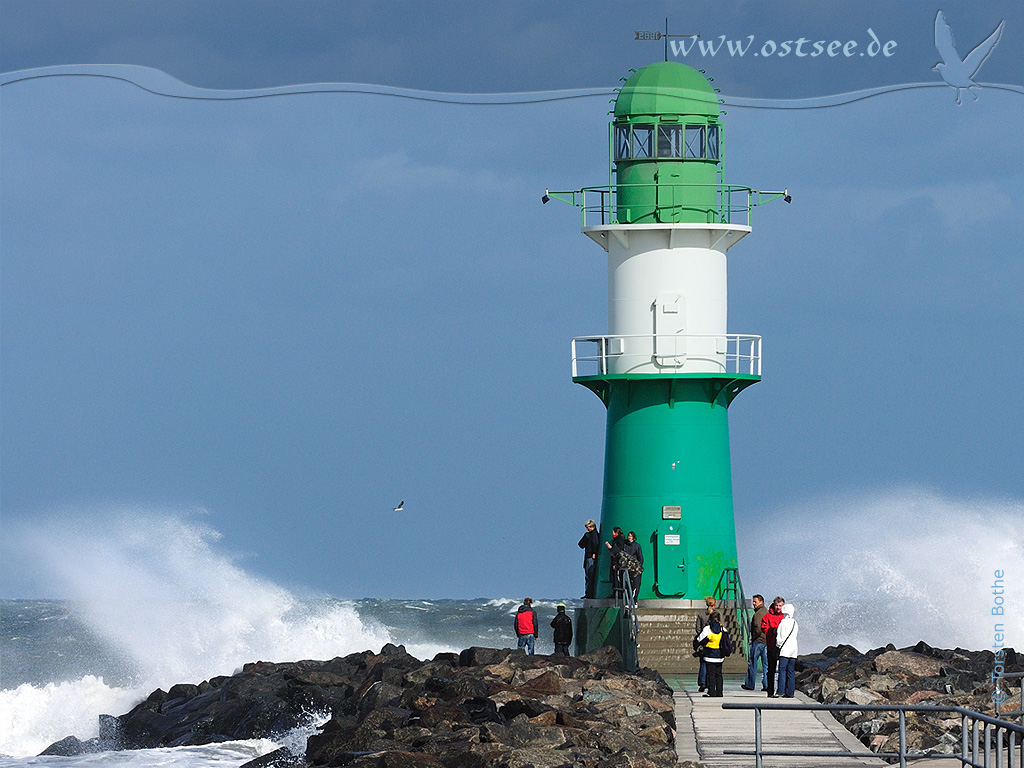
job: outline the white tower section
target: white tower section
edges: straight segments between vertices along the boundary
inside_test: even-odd
[[[727,337],[727,250],[752,230],[748,225],[703,223],[593,225],[583,231],[608,252],[609,334],[602,343],[605,372],[613,374],[639,373],[712,374],[728,373],[727,358],[737,352],[729,347],[738,337]]]

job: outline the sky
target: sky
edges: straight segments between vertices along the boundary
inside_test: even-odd
[[[607,331],[605,254],[580,232],[578,211],[539,201],[545,190],[606,184],[609,92],[629,70],[663,58],[663,43],[635,40],[636,30],[700,33],[702,41],[754,39],[745,56],[691,52],[675,59],[705,69],[724,99],[726,181],[791,192],[794,202],[755,209],[752,234],[729,253],[730,332],[763,335],[763,379],[730,407],[734,497],[742,572],[785,558],[793,527],[836,548],[864,533],[858,509],[878,528],[880,499],[915,530],[965,514],[1023,520],[1021,226],[1024,173],[1024,9],[1013,3],[860,3],[839,13],[818,3],[683,3],[591,4],[584,19],[574,3],[449,4],[444,15],[413,2],[2,2],[0,6],[0,543],[0,597],[62,597],[68,590],[25,545],[26,533],[56,524],[92,530],[171,515],[219,533],[218,544],[248,570],[303,594],[426,598],[572,594],[582,585],[578,540],[584,519],[600,515],[605,410],[589,391],[571,382],[569,340]],[[961,104],[935,71],[934,18],[941,8],[963,55],[1005,21],[1002,35]],[[784,41],[852,41],[867,52],[874,35],[893,55],[752,56]],[[361,88],[287,88],[317,83],[362,84]]]

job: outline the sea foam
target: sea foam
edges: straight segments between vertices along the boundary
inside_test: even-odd
[[[935,647],[993,648],[996,622],[1003,624],[1006,645],[1024,649],[1024,502],[1004,499],[955,499],[918,486],[811,499],[761,517],[738,530],[745,594],[762,593],[769,601],[778,593],[795,603],[800,630],[800,653],[809,653],[842,641],[863,650],[891,643],[903,647],[922,640]],[[996,571],[1003,571],[1005,615],[993,616],[996,597],[992,592]]]
[[[114,689],[95,676],[42,686],[23,685],[0,693],[0,753],[16,756],[37,753],[53,741],[71,734],[85,740],[97,735],[99,713],[121,714],[155,688],[231,674],[247,662],[325,659],[369,649],[376,650],[394,639],[384,626],[362,621],[353,603],[335,600],[299,601],[285,589],[245,572],[215,546],[220,535],[210,527],[178,515],[134,510],[66,516],[34,525],[32,530],[19,532],[21,546],[32,552],[56,592],[69,598],[73,612],[94,634],[129,659],[135,671],[130,686]]]

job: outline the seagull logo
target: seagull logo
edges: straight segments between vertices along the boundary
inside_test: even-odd
[[[961,91],[967,89],[975,101],[978,97],[968,89],[980,87],[971,79],[978,73],[981,66],[990,54],[999,40],[1005,25],[1005,21],[1001,21],[992,33],[962,60],[958,54],[951,29],[944,16],[943,11],[939,10],[935,18],[934,29],[935,45],[943,61],[932,67],[947,84],[956,89],[956,104],[961,105]]]

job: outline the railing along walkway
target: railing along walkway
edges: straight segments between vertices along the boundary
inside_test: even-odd
[[[931,766],[935,761],[954,760],[968,768],[1020,768],[1024,758],[1024,726],[961,707],[937,705],[877,705],[823,704],[809,700],[791,703],[758,701],[725,703],[722,708],[728,711],[754,711],[755,749],[729,749],[727,754],[752,756],[755,760],[755,768],[766,766],[765,760],[771,757],[806,756],[821,759],[832,757],[850,759],[821,749],[805,750],[790,746],[776,747],[765,743],[766,717],[770,714],[808,712],[855,712],[896,713],[898,717],[898,752],[879,752],[877,756],[898,761],[900,768],[906,768],[913,760],[926,759]],[[933,713],[954,714],[961,722],[961,749],[959,754],[921,752],[909,747],[906,725],[907,717],[918,713]],[[859,756],[871,757],[862,747],[853,753]]]
[[[727,676],[723,698],[706,698],[697,691],[692,677],[685,679],[686,689],[679,687],[683,680],[672,677],[669,682],[675,689],[677,733],[677,751],[680,761],[699,761],[710,768],[751,768],[754,764],[754,757],[723,754],[727,750],[753,750],[755,746],[751,712],[722,709],[723,702],[761,702],[767,700],[764,693],[740,690],[741,677]],[[827,712],[793,711],[764,712],[765,744],[791,750],[863,752],[865,748]],[[764,768],[850,768],[870,766],[880,768],[886,765],[882,760],[872,758],[772,757],[765,757]],[[798,692],[794,701],[809,704],[817,703]]]

